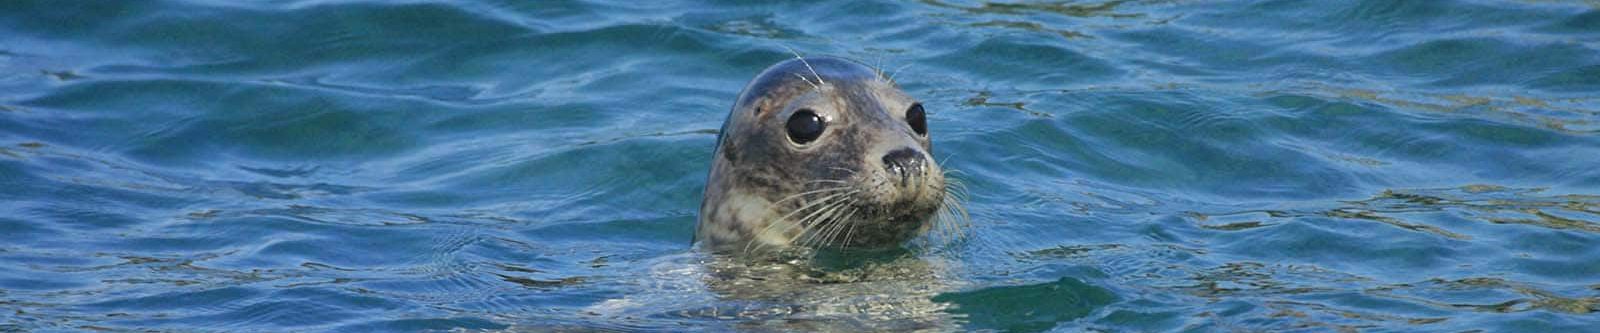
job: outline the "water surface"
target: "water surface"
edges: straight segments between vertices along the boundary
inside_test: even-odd
[[[101,330],[339,331],[480,329],[749,330],[1282,331],[1585,331],[1600,327],[1600,57],[1600,4],[1590,1],[1147,1],[1021,2],[453,1],[193,1],[0,2],[0,235],[0,331]],[[936,156],[971,188],[969,240],[908,256],[821,267],[742,267],[688,248],[717,128],[743,84],[766,66],[794,56],[787,50],[844,56],[883,68],[928,107]]]

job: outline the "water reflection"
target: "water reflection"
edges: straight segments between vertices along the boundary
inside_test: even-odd
[[[825,331],[898,331],[928,329],[949,330],[959,326],[946,311],[947,304],[931,300],[935,295],[952,290],[961,284],[953,276],[960,273],[950,261],[936,256],[921,257],[906,251],[892,251],[884,253],[824,253],[813,256],[790,254],[783,258],[752,259],[717,256],[707,263],[706,288],[717,296],[720,304],[696,311],[696,316],[737,319],[739,329]]]
[[[947,312],[955,314],[967,324],[966,329],[990,329],[1017,332],[1043,331],[1056,327],[1060,323],[1079,319],[1117,300],[1116,296],[1106,289],[1089,285],[1070,277],[1063,277],[1054,282],[1026,285],[990,287],[971,291],[944,293],[931,298],[934,302],[951,304]]]

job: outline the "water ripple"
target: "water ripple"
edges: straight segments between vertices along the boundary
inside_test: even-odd
[[[437,330],[800,331],[964,330],[1243,331],[1582,331],[1597,324],[1600,267],[1600,110],[1600,10],[1586,1],[1094,1],[1034,3],[967,1],[777,3],[553,1],[542,2],[196,1],[68,3],[0,1],[0,234],[10,236],[0,249],[0,331],[70,330],[391,331]],[[716,131],[743,83],[768,64],[793,57],[790,51],[854,57],[888,72],[928,109],[936,156],[971,188],[972,237],[935,252],[821,257],[795,263],[747,264],[688,248]]]

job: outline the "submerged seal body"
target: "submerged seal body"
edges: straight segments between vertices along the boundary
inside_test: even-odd
[[[929,220],[947,209],[951,200],[942,168],[932,159],[925,112],[921,104],[877,71],[854,61],[831,57],[798,57],[768,67],[744,88],[722,127],[701,206],[695,239],[718,253],[799,246],[810,248],[885,248],[897,246],[928,231],[936,221]]]

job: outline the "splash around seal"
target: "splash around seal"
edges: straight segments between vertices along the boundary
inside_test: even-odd
[[[881,72],[851,60],[833,57],[798,57],[768,67],[744,88],[721,129],[700,212],[696,235],[697,242],[715,251],[744,253],[796,247],[813,248],[868,249],[896,247],[933,229],[949,231],[960,227],[949,222],[965,216],[947,182],[944,171],[931,156],[932,148],[923,105],[903,91]]]

